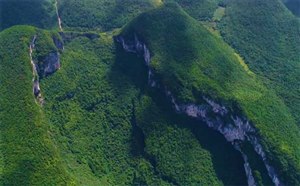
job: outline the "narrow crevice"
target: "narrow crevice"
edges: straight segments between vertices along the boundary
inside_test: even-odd
[[[62,33],[63,32],[62,23],[59,13],[58,8],[58,0],[55,0],[55,5],[54,3],[56,12],[58,23],[59,29]]]

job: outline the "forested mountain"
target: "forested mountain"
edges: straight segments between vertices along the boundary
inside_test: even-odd
[[[300,185],[300,25],[298,0],[89,0],[0,0],[0,185],[287,185]]]

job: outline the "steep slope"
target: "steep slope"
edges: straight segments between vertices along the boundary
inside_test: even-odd
[[[0,89],[0,115],[1,139],[0,144],[1,148],[0,179],[0,185],[61,185],[72,184],[72,180],[68,175],[61,162],[60,156],[58,154],[57,149],[50,139],[51,134],[43,112],[40,106],[35,100],[33,91],[34,77],[33,67],[31,63],[32,50],[30,50],[32,41],[35,35],[42,32],[32,27],[26,26],[15,26],[0,33],[0,80],[1,84]],[[49,44],[44,42],[44,48]]]
[[[278,95],[283,99],[285,103],[289,108],[299,126],[300,124],[300,57],[300,21],[289,12],[280,1],[266,0],[247,0],[243,1],[228,1],[226,8],[226,15],[222,20],[219,28],[225,40],[242,55],[251,70],[264,78],[264,83],[270,88],[274,89]]]
[[[54,0],[28,0],[24,1],[12,0],[0,0],[0,31],[6,28],[8,28],[14,25],[30,25],[35,26],[41,28],[51,28],[55,27],[57,22],[54,4]]]
[[[294,119],[282,100],[271,90],[266,88],[262,83],[235,54],[233,50],[220,39],[215,37],[184,12],[176,4],[168,4],[163,7],[141,15],[126,26],[117,41],[121,43],[126,51],[136,53],[145,57],[145,62],[149,67],[149,85],[163,89],[177,111],[205,121],[208,125],[222,133],[226,139],[235,145],[237,141],[241,141],[242,145],[237,147],[243,148],[244,141],[249,141],[264,161],[269,174],[276,185],[283,183],[292,184],[299,184],[300,177],[299,172],[299,153],[300,135],[299,130]],[[211,111],[206,109],[208,106],[212,107]],[[228,130],[239,134],[230,134]],[[238,131],[242,130],[240,136]]]

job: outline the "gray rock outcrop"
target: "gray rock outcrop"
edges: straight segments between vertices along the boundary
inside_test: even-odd
[[[52,74],[57,71],[60,67],[61,66],[60,64],[59,53],[57,52],[51,52],[44,58],[43,62],[38,65],[38,70],[40,77],[45,77]]]

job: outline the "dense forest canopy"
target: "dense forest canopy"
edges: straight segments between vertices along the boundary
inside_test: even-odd
[[[0,172],[0,185],[277,185],[300,185],[300,9],[300,0],[86,0],[0,0]]]

